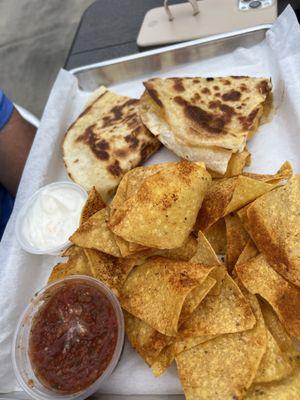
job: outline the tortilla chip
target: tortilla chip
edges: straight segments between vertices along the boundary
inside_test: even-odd
[[[250,238],[248,234],[244,228],[242,223],[239,217],[235,214],[230,214],[225,217],[226,229],[227,243],[226,264],[230,273],[245,247],[247,243]]]
[[[275,185],[253,179],[240,175],[240,176],[227,179],[214,181],[210,187],[203,201],[202,206],[198,215],[196,224],[202,231],[206,230],[221,218],[241,208],[267,192],[273,189]]]
[[[180,336],[184,337],[213,335],[221,335],[227,333],[239,332],[253,328],[255,323],[255,319],[250,306],[239,288],[229,275],[226,273],[222,282],[220,294],[217,296],[211,293],[208,294],[193,313],[189,319],[180,326],[179,331]]]
[[[74,256],[83,252],[83,248],[75,245],[71,245],[71,246],[64,250],[62,254],[60,255],[63,257],[70,257]]]
[[[251,236],[259,250],[266,255],[268,261],[276,271],[289,281],[295,285],[300,287],[300,175],[292,177],[287,184],[263,196],[255,201],[247,211],[248,221],[248,228]]]
[[[108,227],[109,209],[105,208],[97,212],[76,230],[74,234],[70,237],[70,241],[78,246],[88,248],[92,248],[98,250],[116,257],[121,257],[121,254],[119,248],[116,243],[115,237]]]
[[[199,305],[205,297],[210,291],[216,283],[216,280],[208,276],[202,284],[191,291],[187,296],[183,304],[180,316],[179,322],[179,326],[191,316],[194,311]]]
[[[254,381],[256,383],[264,383],[282,379],[288,376],[292,372],[293,368],[292,364],[289,360],[287,355],[282,352],[274,338],[268,329],[266,330],[267,336],[267,346],[266,351],[262,358],[257,372]]]
[[[213,248],[216,254],[220,255],[224,255],[226,252],[227,243],[226,240],[226,227],[224,218],[222,218],[219,220],[214,224],[206,230],[205,229],[204,233],[207,239]]]
[[[251,239],[249,239],[247,243],[239,257],[236,263],[236,265],[241,264],[246,262],[252,258],[258,255],[259,252],[258,251],[255,245]]]
[[[102,209],[106,207],[106,205],[101,196],[97,191],[94,186],[93,186],[88,195],[88,197],[84,206],[81,213],[80,224],[80,225],[87,221],[91,216]]]
[[[124,311],[125,324],[125,328],[127,336],[131,344],[150,367],[157,358],[162,350],[169,344],[172,339],[171,337],[162,334],[157,331],[151,327],[143,321],[135,317],[128,312]]]
[[[165,163],[162,170],[144,179],[137,192],[132,196],[128,198],[120,209],[116,209],[111,215],[110,222],[110,227],[115,234],[130,242],[138,243],[144,246],[162,249],[169,249],[181,247],[187,239],[194,225],[203,198],[211,180],[210,176],[202,165],[186,161],[182,161],[177,163]]]
[[[287,377],[283,380],[266,384],[254,384],[249,390],[245,398],[247,400],[299,400],[300,386],[300,365]]]
[[[206,265],[219,265],[221,264],[217,256],[209,242],[205,236],[200,230],[198,234],[197,244],[197,248],[196,252],[192,258],[191,257],[191,262],[198,263]]]
[[[275,271],[268,263],[264,255],[261,254],[256,257],[243,264],[238,264],[235,269],[244,286],[253,294],[258,294],[270,303],[276,313],[290,335],[300,338],[300,290],[288,282]]]
[[[283,353],[287,354],[291,358],[295,357],[300,354],[296,349],[295,345],[294,345],[293,341],[280,321],[270,305],[264,300],[260,298],[260,304],[262,312],[265,322],[266,326],[276,341],[276,342]]]
[[[134,259],[123,259],[114,257],[96,250],[90,249],[84,249],[89,262],[89,264],[95,278],[101,281],[107,285],[118,296],[121,289],[128,275],[136,263]]]
[[[130,313],[139,318],[161,333],[170,336],[176,336],[178,328],[178,323],[182,307],[186,297],[194,288],[200,285],[207,277],[212,268],[188,262],[175,261],[160,257],[154,257],[149,259],[143,264],[137,267],[130,273],[122,289],[120,300],[122,307]]]
[[[282,181],[287,180],[291,178],[293,174],[293,170],[291,164],[287,161],[282,164],[282,165],[275,175],[271,175],[273,174],[265,174],[247,173],[243,173],[243,175],[251,178],[254,179],[260,180],[267,183],[279,183]]]
[[[91,276],[93,275],[91,270],[87,259],[83,249],[73,246],[69,249],[74,249],[69,251],[69,255],[72,251],[72,254],[69,260],[65,263],[60,263],[55,266],[52,271],[48,279],[48,283],[50,283],[60,279],[62,279],[68,276],[75,275],[84,275]]]
[[[136,243],[131,243],[116,235],[114,235],[114,238],[117,245],[120,251],[122,257],[125,257],[133,255],[142,251],[145,250],[145,247],[140,245]]]
[[[183,386],[186,399],[198,399],[213,400],[220,399],[224,400],[241,399],[246,391],[250,386],[255,376],[261,360],[266,348],[266,339],[265,328],[258,302],[254,296],[247,294],[247,301],[251,302],[251,307],[255,315],[257,321],[252,329],[239,333],[223,335],[211,340],[180,354],[176,357],[176,361],[180,380]]]
[[[171,364],[177,355],[194,347],[198,345],[214,338],[214,336],[203,336],[205,337],[186,338],[182,339],[177,339],[162,350],[152,365],[151,364],[152,373],[157,377],[164,373]]]

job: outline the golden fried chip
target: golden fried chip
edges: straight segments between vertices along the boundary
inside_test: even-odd
[[[80,225],[87,221],[91,216],[102,209],[106,207],[106,205],[101,196],[97,191],[94,186],[93,186],[88,195],[88,197],[84,206],[81,213],[80,224]]]
[[[288,377],[283,380],[266,384],[254,384],[249,390],[245,398],[247,400],[299,400],[300,386],[300,365],[298,365],[296,369]]]
[[[244,228],[242,223],[239,217],[235,214],[230,214],[225,217],[226,228],[227,242],[226,264],[229,271],[231,272],[234,266],[245,247],[247,243],[250,238],[248,234]]]
[[[243,332],[223,335],[199,345],[187,351],[180,354],[176,357],[176,361],[180,380],[183,386],[185,394],[187,400],[196,399],[214,400],[218,399],[223,400],[241,399],[246,391],[250,386],[255,376],[261,360],[266,348],[266,336],[264,323],[258,303],[254,296],[247,294],[247,301],[251,303],[251,307],[256,317],[256,321],[255,326],[251,329]]]
[[[279,183],[282,181],[287,180],[291,178],[293,174],[293,170],[291,164],[287,161],[285,161],[275,175],[269,174],[265,174],[247,173],[243,173],[243,175],[254,179],[260,180],[267,183]]]
[[[83,252],[83,248],[75,245],[71,245],[71,246],[64,250],[61,256],[64,257],[71,257]]]
[[[128,276],[135,264],[135,259],[127,259],[117,258],[93,249],[84,249],[89,262],[90,267],[92,271],[94,277],[99,280],[106,284],[109,288],[113,290],[116,295],[119,295],[119,292]]]
[[[92,276],[92,272],[89,265],[88,260],[84,252],[84,250],[73,245],[69,250],[70,258],[66,263],[60,263],[55,266],[52,271],[48,279],[48,284],[55,281],[66,277],[72,275],[83,275]],[[72,251],[72,255],[70,254]]]
[[[149,259],[143,264],[135,268],[128,277],[122,289],[120,300],[122,307],[130,313],[139,318],[161,333],[170,336],[175,336],[177,333],[179,319],[182,307],[186,297],[193,289],[201,284],[207,277],[212,268],[188,262],[176,261],[160,257],[154,257]]]
[[[207,239],[213,248],[216,254],[220,255],[224,255],[226,252],[227,243],[226,242],[226,227],[224,218],[221,218],[214,224],[206,230],[205,229],[204,233]]]
[[[74,234],[70,237],[70,241],[78,246],[88,248],[92,248],[98,250],[116,257],[121,257],[121,254],[119,248],[116,243],[115,237],[113,233],[108,227],[109,209],[105,208],[97,212],[76,230]]]
[[[274,269],[289,281],[295,285],[300,287],[300,175],[294,177],[285,185],[263,196],[252,204],[247,211],[248,223],[248,228],[251,236],[259,250],[266,255],[267,259]]]
[[[261,254],[245,263],[236,265],[235,269],[239,278],[245,287],[253,294],[258,294],[270,303],[281,321],[290,335],[300,338],[300,290],[291,284],[278,274],[268,263],[264,255]]]
[[[247,243],[239,257],[236,263],[236,265],[247,262],[247,261],[256,256],[257,256],[259,252],[258,251],[255,245],[251,239],[249,239]]]
[[[127,199],[123,204],[121,208],[115,209],[110,218],[110,227],[115,234],[130,242],[138,243],[144,246],[165,249],[177,248],[183,245],[187,239],[193,227],[204,196],[211,180],[210,176],[203,166],[186,161],[182,161],[177,163],[166,163],[164,169],[152,175],[146,177],[142,182],[137,192]]]
[[[183,304],[179,320],[179,327],[186,320],[190,317],[196,308],[198,307],[201,302],[210,291],[216,283],[216,280],[208,276],[200,286],[192,290],[187,296]]]
[[[229,275],[226,273],[222,281],[221,290],[217,296],[209,292],[208,294],[193,313],[190,318],[181,325],[179,329],[180,336],[185,337],[211,335],[221,335],[221,334],[238,332],[252,328],[256,322],[250,306],[239,288]]]
[[[214,336],[202,336],[204,337],[187,338],[181,339],[177,339],[167,346],[161,351],[156,359],[151,366],[152,373],[157,377],[164,373],[171,364],[177,355],[194,347],[198,345],[214,338]]]
[[[198,215],[196,224],[202,231],[206,230],[221,218],[243,207],[257,198],[273,189],[275,185],[267,183],[240,175],[240,176],[227,179],[214,181],[210,187],[203,201],[202,206]]]
[[[122,238],[116,235],[114,235],[114,238],[117,245],[120,251],[122,257],[127,257],[142,251],[145,250],[145,247],[140,245],[136,243],[132,243],[128,242]]]
[[[172,338],[169,336],[164,335],[160,333],[151,327],[143,321],[135,317],[128,312],[124,311],[125,324],[125,328],[127,336],[131,344],[150,367],[157,358],[162,350],[171,342]]]
[[[196,252],[192,258],[191,257],[191,262],[198,263],[206,265],[220,265],[220,262],[217,256],[209,242],[205,236],[201,231],[199,231],[197,241],[197,248]]]
[[[267,344],[266,351],[263,356],[260,363],[259,367],[254,380],[255,383],[270,382],[282,379],[288,376],[292,372],[293,368],[292,364],[289,360],[287,355],[282,352],[274,338],[268,329],[266,330],[267,336]]]
[[[265,322],[266,326],[271,333],[274,338],[279,346],[282,352],[286,353],[290,358],[293,358],[300,354],[297,350],[291,338],[273,310],[272,308],[265,300],[261,299],[260,304],[262,312]]]

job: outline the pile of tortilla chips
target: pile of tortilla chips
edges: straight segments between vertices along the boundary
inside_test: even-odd
[[[300,176],[292,176],[291,166],[286,162],[275,175],[241,174],[213,180],[202,163],[180,162],[134,168],[124,176],[110,206],[105,204],[95,189],[91,190],[82,214],[81,225],[70,239],[73,244],[63,255],[69,257],[67,262],[54,266],[49,282],[73,274],[91,275],[105,283],[118,297],[124,312],[127,338],[158,378],[175,361],[186,398],[190,400],[277,399],[300,400],[300,367],[299,354],[292,340],[300,337]]]

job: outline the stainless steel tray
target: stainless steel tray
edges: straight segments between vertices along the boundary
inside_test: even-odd
[[[155,73],[159,74],[163,70],[170,70],[180,65],[203,60],[220,55],[229,53],[240,47],[251,47],[261,42],[265,37],[267,31],[272,25],[261,25],[255,27],[219,35],[215,35],[208,38],[195,40],[183,43],[124,57],[80,67],[70,71],[78,80],[78,84],[81,89],[85,91],[92,91],[96,89],[101,85],[109,86],[126,82],[146,75]],[[95,394],[89,399],[103,400],[183,400],[185,396],[177,395],[148,395],[122,396],[103,394]],[[28,395],[23,392],[15,392],[7,394],[0,394],[0,400],[25,400],[29,399]]]
[[[180,65],[203,60],[232,52],[239,47],[251,47],[261,42],[265,37],[267,31],[272,25],[260,25],[255,27],[212,36],[166,47],[128,56],[80,67],[70,70],[70,72],[77,77],[79,86],[83,91],[93,91],[101,85],[108,86],[118,84],[138,78],[138,77],[168,69],[169,70]]]

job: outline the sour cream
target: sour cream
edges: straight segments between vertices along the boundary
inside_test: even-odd
[[[57,182],[46,186],[39,190],[29,201],[21,211],[18,225],[19,237],[22,246],[26,251],[42,253],[43,252],[59,250],[61,246],[66,245],[70,236],[78,228],[80,219],[81,211],[87,196],[86,192],[79,186],[68,182]]]

